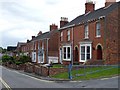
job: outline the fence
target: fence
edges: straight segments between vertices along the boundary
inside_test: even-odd
[[[87,79],[94,78],[102,76],[102,78],[105,74],[105,77],[107,73],[108,74],[112,73],[111,72],[111,70],[113,70],[115,68],[120,68],[118,65],[72,65],[74,66],[69,65],[69,69],[68,76],[69,74],[69,79],[78,79],[76,78],[83,79]],[[104,73],[106,72],[106,74]]]

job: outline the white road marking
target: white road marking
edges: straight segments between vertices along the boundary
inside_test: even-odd
[[[108,78],[103,78],[100,80],[106,80],[110,78]]]
[[[103,78],[99,80],[105,80],[109,79],[118,78],[120,76],[114,76],[116,77],[107,78]]]
[[[77,82],[81,83],[83,81],[69,81],[74,83]]]
[[[114,78],[118,78],[120,76],[114,76],[116,77],[111,77]]]
[[[0,80],[2,83],[7,89],[8,90],[12,90],[10,86],[0,77]]]

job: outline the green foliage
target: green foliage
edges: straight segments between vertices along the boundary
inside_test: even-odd
[[[18,65],[23,64],[21,61],[16,61],[15,64]]]
[[[7,51],[7,49],[2,49],[2,53],[6,53]]]
[[[29,56],[23,56],[15,57],[14,55],[14,57],[6,55],[3,55],[2,58],[2,62],[4,63],[8,62],[10,64],[14,64],[18,65],[23,64],[27,62],[31,62],[29,61],[31,60]]]
[[[19,62],[23,63],[23,64],[27,62],[31,62],[29,61],[31,60],[29,56],[23,56],[25,55],[19,57]]]
[[[54,64],[53,63],[52,68],[64,68],[64,65],[60,64]]]
[[[8,62],[10,64],[15,63],[15,61],[14,57],[7,55],[3,55],[2,57],[2,61],[3,63]]]
[[[85,68],[81,68],[77,70],[75,69],[74,71],[73,69],[71,73],[74,78],[72,79],[77,80],[81,80],[85,79],[89,80],[87,79],[92,79],[106,77],[110,77],[115,75],[119,75],[120,74],[119,70],[120,72],[120,67],[111,67],[113,66],[106,67],[102,66],[104,67],[97,67],[89,68],[83,69]],[[63,72],[65,73],[62,73],[52,76],[53,78],[68,79],[68,75],[69,77],[68,72]],[[100,72],[90,73],[88,72],[98,71],[96,70],[100,70]],[[75,75],[79,74],[78,75],[78,76]],[[110,69],[107,69],[108,68]],[[107,70],[104,70],[105,69]],[[80,75],[82,76],[79,76]]]
[[[2,62],[7,62],[12,59],[12,57],[7,55],[3,55],[2,58]]]

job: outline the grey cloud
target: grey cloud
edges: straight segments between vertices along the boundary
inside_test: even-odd
[[[46,4],[50,5],[54,5],[60,3],[60,0],[45,0]]]
[[[21,41],[23,39],[19,38],[15,38],[14,36],[12,37],[8,35],[4,34],[6,35],[2,35],[1,37],[2,41],[1,45],[2,43],[2,46],[7,47],[9,45],[15,45],[15,42]]]
[[[2,14],[6,16],[8,17],[6,18],[11,17],[16,18],[20,19],[18,18],[23,19],[28,21],[37,22],[44,22],[45,20],[46,19],[42,18],[41,19],[42,15],[40,16],[36,15],[40,13],[39,12],[30,10],[30,9],[23,6],[15,2],[2,2],[1,4],[1,8],[3,12]]]

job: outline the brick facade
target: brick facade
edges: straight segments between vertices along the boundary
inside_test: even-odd
[[[120,44],[118,43],[119,41],[119,35],[118,37],[119,31],[119,25],[120,27],[118,20],[119,22],[119,11],[117,10],[120,10],[119,4],[117,4],[115,5],[112,1],[111,3],[107,2],[107,4],[114,4],[114,6],[108,7],[104,7],[103,10],[109,8],[112,10],[106,14],[103,16],[99,16],[96,18],[91,20],[89,19],[85,20],[88,22],[84,22],[77,24],[76,24],[70,27],[66,25],[66,26],[60,29],[60,33],[63,33],[63,41],[60,41],[60,47],[63,49],[62,52],[63,53],[62,60],[64,64],[68,64],[72,62],[73,63],[84,63],[80,61],[81,58],[80,58],[82,54],[81,53],[81,43],[86,47],[87,44],[85,43],[91,43],[91,58],[86,61],[93,61],[91,62],[98,60],[99,57],[101,57],[101,61],[105,62],[102,64],[118,64],[119,60],[120,62],[119,52],[120,54],[119,46]],[[71,60],[69,61],[63,59],[65,51],[64,51],[63,47],[67,45],[70,45],[71,47]],[[97,37],[96,34],[97,22],[101,23],[100,24],[100,33],[101,33],[100,37]],[[89,34],[89,38],[85,39],[85,25],[88,24]],[[70,41],[67,41],[67,31],[70,30]],[[77,19],[70,21],[70,24],[76,20],[77,23],[78,19]],[[97,12],[97,10],[90,13],[94,13],[93,14]],[[89,18],[85,16],[84,14],[84,17],[85,18]],[[100,51],[97,49],[101,48]],[[117,5],[119,6],[115,8],[114,7],[117,6]],[[113,7],[114,9],[111,9],[111,7]],[[85,49],[87,53],[87,48]],[[101,56],[100,53],[100,52],[102,52]],[[79,16],[82,18],[83,16]],[[88,55],[85,56],[88,58],[90,58],[86,56]],[[87,8],[90,6],[86,7]],[[107,13],[107,11],[105,12]]]
[[[50,31],[45,33],[39,32],[37,36],[36,37],[32,36],[32,40],[28,41],[27,40],[27,44],[21,45],[20,50],[24,53],[30,56],[35,63],[41,63],[39,55],[41,50],[43,52],[42,57],[44,59],[42,63],[49,63],[52,61],[57,60],[56,64],[57,63],[66,64],[73,63],[71,64],[77,63],[86,64],[84,63],[96,61],[100,61],[105,62],[102,64],[117,64],[120,60],[120,34],[119,36],[120,32],[119,30],[120,26],[120,13],[119,15],[120,9],[120,2],[115,2],[115,0],[110,1],[106,0],[105,7],[103,7],[97,10],[94,10],[95,6],[94,2],[89,1],[85,3],[85,14],[81,15],[74,19],[70,22],[68,22],[68,18],[62,17],[61,16],[60,27],[58,30],[58,26],[54,24],[50,25]]]

